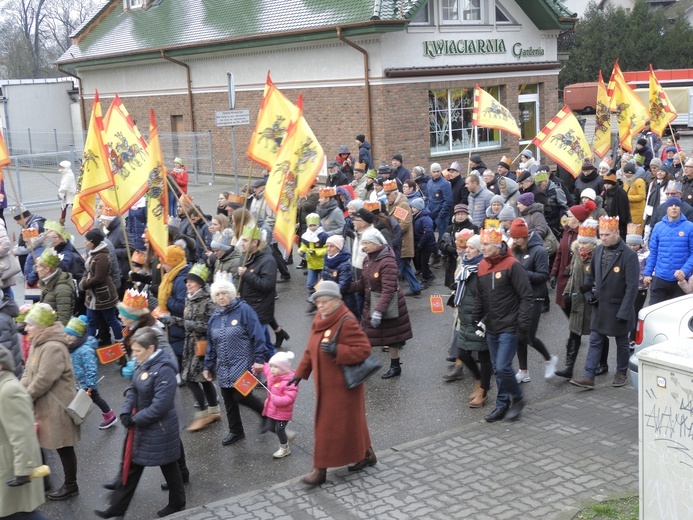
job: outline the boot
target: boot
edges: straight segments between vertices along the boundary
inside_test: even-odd
[[[463,379],[463,365],[452,364],[448,369],[447,373],[443,377],[444,381],[450,382]]]
[[[280,444],[279,449],[275,452],[273,454],[273,458],[277,459],[286,457],[287,456],[291,454],[291,450],[289,446],[288,442],[285,444]]]
[[[99,425],[99,429],[104,430],[109,428],[117,422],[117,418],[113,410],[110,410],[109,412],[102,414],[103,418],[103,422]]]
[[[46,495],[46,498],[52,501],[62,501],[79,494],[79,490],[76,479],[77,477],[77,458],[73,447],[66,447],[58,450],[58,454],[61,460],[64,472],[64,483],[62,487],[55,491]]]
[[[216,406],[209,406],[208,409],[210,417],[213,423],[214,422],[221,421],[221,415],[220,406],[218,405]]]
[[[47,498],[52,501],[61,501],[66,500],[70,498],[79,494],[79,489],[76,483],[70,485],[64,484],[62,487],[55,491],[46,495],[46,499]]]
[[[608,373],[609,369],[608,365],[609,343],[609,338],[604,336],[602,351],[600,361],[597,369],[595,373],[597,375],[602,375]]]
[[[187,431],[198,431],[202,429],[214,421],[210,416],[208,408],[202,411],[195,412],[194,416],[194,420],[191,425],[186,428]]]
[[[473,399],[469,401],[468,406],[471,408],[482,408],[488,399],[488,392],[480,388],[479,392]]]
[[[566,364],[564,368],[555,372],[555,376],[563,377],[568,379],[572,379],[574,365],[578,354],[581,342],[580,338],[576,338],[571,336],[568,340],[566,347]]]
[[[476,397],[478,393],[483,392],[481,388],[481,381],[479,380],[475,380],[474,383],[474,388],[472,392],[469,396],[470,400],[475,398]]]
[[[301,480],[302,482],[310,486],[317,486],[322,484],[326,482],[326,469],[320,468],[314,468],[311,473],[305,476]]]
[[[279,331],[275,331],[276,340],[275,342],[275,346],[276,350],[281,348],[284,341],[289,341],[290,337],[287,332],[283,329],[279,327]]]
[[[366,451],[365,457],[360,461],[352,466],[348,466],[348,471],[359,471],[363,469],[368,466],[373,466],[377,463],[377,459],[375,453],[370,446]]]
[[[381,376],[382,379],[387,379],[401,375],[401,371],[400,362],[399,358],[395,359],[391,359],[391,363],[390,367],[386,373]]]

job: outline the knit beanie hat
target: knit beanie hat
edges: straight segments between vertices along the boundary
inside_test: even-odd
[[[368,229],[362,234],[361,239],[362,242],[366,241],[377,245],[381,245],[385,242],[382,241],[382,236],[377,230],[373,229]]]
[[[425,204],[424,200],[422,198],[418,197],[419,198],[416,198],[410,203],[411,207],[416,209],[419,211],[423,211]]]
[[[90,241],[91,241],[94,246],[98,246],[102,242],[105,237],[102,231],[97,228],[94,228],[86,233],[85,238]]]
[[[170,265],[174,267],[185,261],[186,259],[185,251],[181,247],[177,245],[169,245],[165,251],[164,264]]]
[[[531,205],[535,202],[535,198],[533,193],[531,192],[527,192],[522,194],[518,197],[518,198],[517,202],[525,206],[529,206]]]
[[[647,144],[647,140],[645,138],[641,138],[637,140],[637,145],[644,146],[648,145]]]
[[[38,303],[34,305],[25,318],[25,322],[38,327],[45,328],[52,326],[55,322],[57,318],[57,314],[51,307],[51,306],[45,303]]]
[[[469,210],[468,205],[464,204],[456,204],[454,208],[454,214],[462,213],[469,214]]]
[[[478,250],[479,251],[481,251],[481,243],[480,236],[478,235],[474,235],[468,239],[467,242],[467,246],[472,246]]]
[[[78,317],[72,317],[68,322],[65,328],[66,333],[76,337],[81,338],[86,333],[87,327],[87,318],[85,315],[81,315]]]
[[[347,204],[348,207],[353,208],[353,211],[356,212],[364,207],[364,202],[360,199],[357,198],[352,200]]]
[[[570,213],[581,223],[590,217],[590,213],[596,209],[596,205],[593,201],[589,200],[585,204],[577,205],[570,207]]]
[[[291,362],[294,358],[294,353],[289,351],[285,352],[278,352],[271,357],[269,361],[269,366],[274,366],[278,368],[285,374],[291,372]]]
[[[529,236],[529,231],[526,223],[524,219],[520,218],[517,218],[512,221],[509,231],[510,237],[515,238],[525,238]]]
[[[497,217],[499,221],[513,221],[516,217],[516,213],[513,207],[507,204],[506,204],[499,213]]]
[[[343,249],[344,245],[344,239],[342,236],[338,235],[331,235],[326,241],[327,244],[331,244],[337,248],[341,251]]]
[[[682,205],[682,200],[678,197],[669,197],[663,204],[665,210],[674,205],[679,207],[679,209]]]
[[[490,203],[491,206],[493,203],[497,203],[504,204],[505,202],[505,198],[500,195],[495,195],[491,198]]]
[[[627,173],[632,173],[634,174],[636,170],[635,167],[635,165],[631,163],[627,163],[627,164],[623,166],[622,171],[624,174]]]
[[[593,201],[596,201],[596,193],[594,189],[590,188],[585,188],[580,194],[580,198],[585,198],[585,197]]]

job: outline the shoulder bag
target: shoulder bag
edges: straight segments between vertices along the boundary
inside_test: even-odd
[[[67,407],[63,404],[53,392],[49,390],[49,393],[54,400],[57,401],[66,412],[75,425],[79,426],[84,422],[94,406],[91,396],[83,389],[79,389],[76,395]]]
[[[367,378],[382,368],[382,365],[372,352],[365,360],[359,363],[350,365],[340,365],[344,378],[347,389],[352,389],[365,382]],[[343,324],[349,317],[348,315],[342,318],[338,327],[328,343],[337,344],[340,331]]]
[[[392,298],[386,310],[383,314],[382,319],[394,319],[399,317],[398,292],[396,289]],[[371,312],[375,309],[381,296],[381,293],[371,291],[370,296],[370,308]]]

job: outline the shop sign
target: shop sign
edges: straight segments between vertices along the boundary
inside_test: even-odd
[[[433,58],[444,55],[459,55],[498,54],[503,54],[507,52],[506,45],[504,39],[471,39],[449,40],[438,39],[440,40],[423,41],[423,45],[424,55]],[[544,56],[544,49],[531,47],[523,48],[521,43],[517,42],[512,47],[511,51],[513,56],[518,59],[532,57]]]

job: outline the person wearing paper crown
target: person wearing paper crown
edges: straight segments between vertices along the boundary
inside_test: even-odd
[[[306,224],[308,229],[301,235],[299,250],[299,255],[307,260],[307,275],[306,286],[310,295],[315,291],[314,287],[319,280],[320,275],[324,266],[324,258],[327,252],[326,242],[329,236],[320,226],[320,216],[316,213],[312,213],[306,216]]]
[[[98,365],[95,350],[98,345],[98,341],[95,337],[87,335],[87,317],[83,315],[71,318],[65,327],[68,348],[76,380],[80,388],[87,391],[92,400],[102,411],[103,421],[98,428],[104,430],[109,428],[117,422],[117,416],[98,391]]]
[[[339,206],[338,202],[335,198],[337,194],[335,187],[328,187],[320,190],[319,195],[319,200],[316,211],[320,218],[320,225],[328,236],[337,234],[341,234],[345,223],[343,211]]]
[[[605,337],[615,336],[617,348],[617,371],[612,385],[618,387],[626,385],[629,354],[629,344],[628,335],[635,325],[636,320],[634,305],[637,296],[640,270],[637,254],[629,248],[619,235],[619,223],[617,217],[602,217],[599,221],[599,233],[602,244],[596,248],[592,257],[589,270],[580,289],[590,303],[597,306],[591,317],[590,345],[586,360],[583,376],[570,381],[573,385],[589,389],[594,389],[594,380],[601,356]]]
[[[36,237],[44,232],[44,222],[47,220],[41,216],[32,214],[24,205],[20,204],[11,208],[11,213],[15,222],[19,225],[22,230],[36,230]],[[24,233],[20,233],[18,237],[17,244],[11,252],[18,258],[23,271],[27,256],[30,254],[30,245],[24,237]]]
[[[214,422],[222,420],[216,390],[213,384],[205,379],[202,374],[204,357],[206,350],[206,339],[207,327],[214,308],[214,304],[207,288],[207,282],[210,276],[210,270],[203,264],[194,264],[190,269],[186,277],[185,282],[187,292],[185,308],[182,318],[172,316],[170,324],[185,328],[185,339],[183,348],[181,370],[181,377],[193,394],[198,404],[193,423],[185,429],[189,431],[197,431]]]
[[[163,275],[158,292],[158,320],[168,327],[169,341],[180,365],[181,364],[185,333],[184,328],[173,322],[174,318],[183,318],[187,292],[185,282],[190,266],[187,262],[184,250],[176,245],[171,245],[166,248],[165,257],[162,263],[165,274]]]
[[[70,241],[70,235],[61,224],[55,221],[46,221],[44,225],[44,233],[34,242],[34,254],[27,257],[24,267],[24,275],[28,286],[33,286],[37,283],[39,278],[35,268],[35,258],[38,258],[45,248],[52,247],[60,259],[59,267],[64,272],[69,272],[77,283],[82,278],[84,271],[84,260],[81,255],[72,244]]]
[[[504,418],[513,421],[518,419],[525,404],[523,393],[515,376],[512,361],[516,354],[518,341],[526,341],[530,327],[533,302],[533,293],[527,272],[512,255],[508,247],[503,241],[501,230],[495,229],[483,229],[480,234],[483,259],[479,265],[478,272],[477,295],[473,306],[472,318],[478,334],[486,337],[496,378],[497,392],[495,409],[484,417],[487,422],[496,422]]]
[[[75,305],[75,289],[72,277],[69,272],[63,272],[58,266],[61,260],[53,248],[47,248],[41,253],[36,262],[36,272],[39,278],[39,287],[41,291],[40,301],[49,304],[57,313],[59,321],[66,325],[74,313]]]
[[[574,367],[581,344],[581,336],[590,335],[590,327],[593,304],[589,303],[587,296],[592,293],[583,294],[580,289],[584,284],[584,280],[589,270],[592,256],[595,248],[599,243],[598,236],[598,221],[587,218],[579,223],[577,239],[571,244],[572,258],[570,269],[570,276],[566,285],[562,290],[566,308],[568,312],[569,322],[569,335],[566,347],[566,362],[565,367],[555,372],[557,376],[572,379]],[[580,215],[583,210],[585,215],[589,214],[587,208],[576,210],[574,206],[570,211]]]
[[[25,317],[27,338],[32,342],[25,370],[21,381],[34,402],[34,414],[38,429],[39,446],[43,449],[57,450],[64,471],[64,482],[61,487],[47,495],[48,500],[62,501],[79,494],[79,488],[77,482],[77,461],[74,446],[80,439],[80,427],[75,425],[65,409],[76,395],[76,381],[66,342],[66,338],[63,325],[56,321],[57,315],[49,305],[42,303],[36,303]]]
[[[245,438],[244,430],[239,407],[241,403],[261,416],[263,409],[263,402],[251,392],[246,397],[234,387],[234,383],[248,370],[262,370],[263,364],[267,358],[266,334],[257,314],[249,304],[237,296],[236,288],[232,282],[225,277],[219,275],[211,287],[211,297],[216,305],[207,328],[207,348],[203,368],[203,376],[210,384],[216,376],[224,401],[229,431],[222,441],[223,446],[230,445]],[[272,274],[276,276],[276,268]]]
[[[228,228],[214,234],[210,247],[212,252],[207,261],[207,265],[212,273],[226,272],[232,275],[236,272],[238,267],[242,264],[244,255],[240,248],[233,245],[237,242],[232,229]]]

